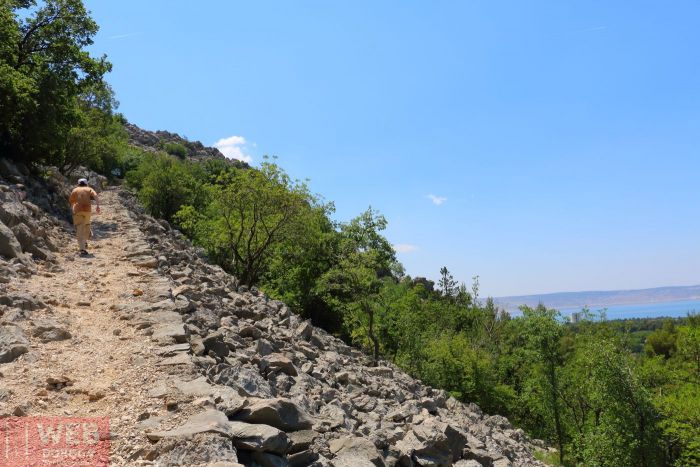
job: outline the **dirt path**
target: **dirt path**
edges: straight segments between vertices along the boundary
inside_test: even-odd
[[[91,417],[109,417],[112,440],[112,465],[144,463],[143,459],[133,462],[149,446],[143,432],[148,422],[168,417],[179,418],[162,398],[149,396],[149,392],[172,373],[183,376],[183,368],[159,365],[167,355],[161,342],[155,342],[152,333],[158,334],[157,323],[128,312],[139,307],[143,309],[169,297],[171,284],[153,268],[154,258],[144,237],[122,203],[116,188],[102,193],[103,214],[93,217],[94,238],[89,242],[90,257],[77,256],[77,245],[72,232],[62,232],[62,239],[54,239],[61,244],[58,267],[39,270],[39,274],[30,279],[8,283],[8,291],[27,294],[43,302],[47,306],[31,312],[31,318],[19,323],[30,342],[29,351],[13,362],[1,366],[0,388],[4,389],[1,408],[13,415]],[[58,340],[41,336],[37,324],[49,320],[48,328],[56,324],[55,335],[62,329],[70,333],[70,338]]]

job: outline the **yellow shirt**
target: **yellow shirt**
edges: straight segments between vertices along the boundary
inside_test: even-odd
[[[92,188],[85,186],[79,186],[73,190],[69,198],[69,202],[71,205],[74,213],[81,212],[91,212],[92,207],[91,204],[91,200],[96,199],[97,193]]]

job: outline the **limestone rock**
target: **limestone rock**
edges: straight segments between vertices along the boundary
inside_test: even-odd
[[[18,326],[0,326],[0,363],[7,363],[13,361],[21,355],[28,352],[28,347],[29,343],[21,329]]]
[[[36,337],[43,342],[59,341],[69,339],[72,337],[70,333],[53,321],[46,319],[42,319],[33,321],[34,328],[31,330],[31,336]]]
[[[232,438],[234,445],[239,448],[255,451],[274,453],[284,455],[288,452],[291,443],[284,432],[271,426],[263,424],[253,424],[234,421],[229,422],[229,433]]]
[[[311,428],[313,423],[307,414],[295,403],[290,400],[279,398],[273,399],[265,399],[256,401],[236,414],[235,418],[249,423],[260,423],[272,426],[288,432],[302,430]]]
[[[239,465],[236,450],[229,437],[216,433],[200,433],[194,435],[189,439],[185,437],[164,439],[156,445],[156,450],[161,453],[157,459],[158,465],[171,465],[188,466],[205,465],[209,466],[218,464],[228,466]]]
[[[191,417],[180,427],[165,431],[155,431],[146,433],[147,437],[152,440],[159,440],[164,438],[185,437],[191,437],[200,433],[219,433],[226,436],[230,436],[231,432],[228,419],[225,414],[216,410],[207,410]]]
[[[329,445],[331,453],[336,455],[333,461],[335,465],[372,465],[378,467],[383,467],[384,464],[382,456],[374,444],[366,438],[350,436],[336,439],[331,441]]]
[[[229,386],[238,390],[241,395],[264,398],[269,398],[273,397],[273,393],[269,384],[258,372],[251,369],[238,366],[232,366],[224,369],[216,375],[215,380],[217,383]]]
[[[229,349],[227,345],[224,341],[224,335],[220,332],[209,333],[203,340],[203,343],[205,350],[210,351],[217,355],[218,357],[223,358],[229,355]]]
[[[0,255],[9,258],[16,258],[22,254],[22,248],[11,229],[4,224],[0,222]]]
[[[274,353],[264,357],[261,361],[262,366],[270,371],[281,372],[287,374],[291,376],[297,376],[298,372],[294,366],[292,360],[284,355],[278,353]]]

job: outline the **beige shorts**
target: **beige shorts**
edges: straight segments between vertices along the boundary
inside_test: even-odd
[[[73,221],[74,225],[78,226],[79,225],[89,225],[91,221],[91,212],[79,212],[73,214]]]

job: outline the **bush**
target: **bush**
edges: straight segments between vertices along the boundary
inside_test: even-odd
[[[183,159],[187,157],[190,151],[183,145],[179,143],[173,142],[169,142],[164,144],[163,145],[163,150],[169,154],[177,157]]]

